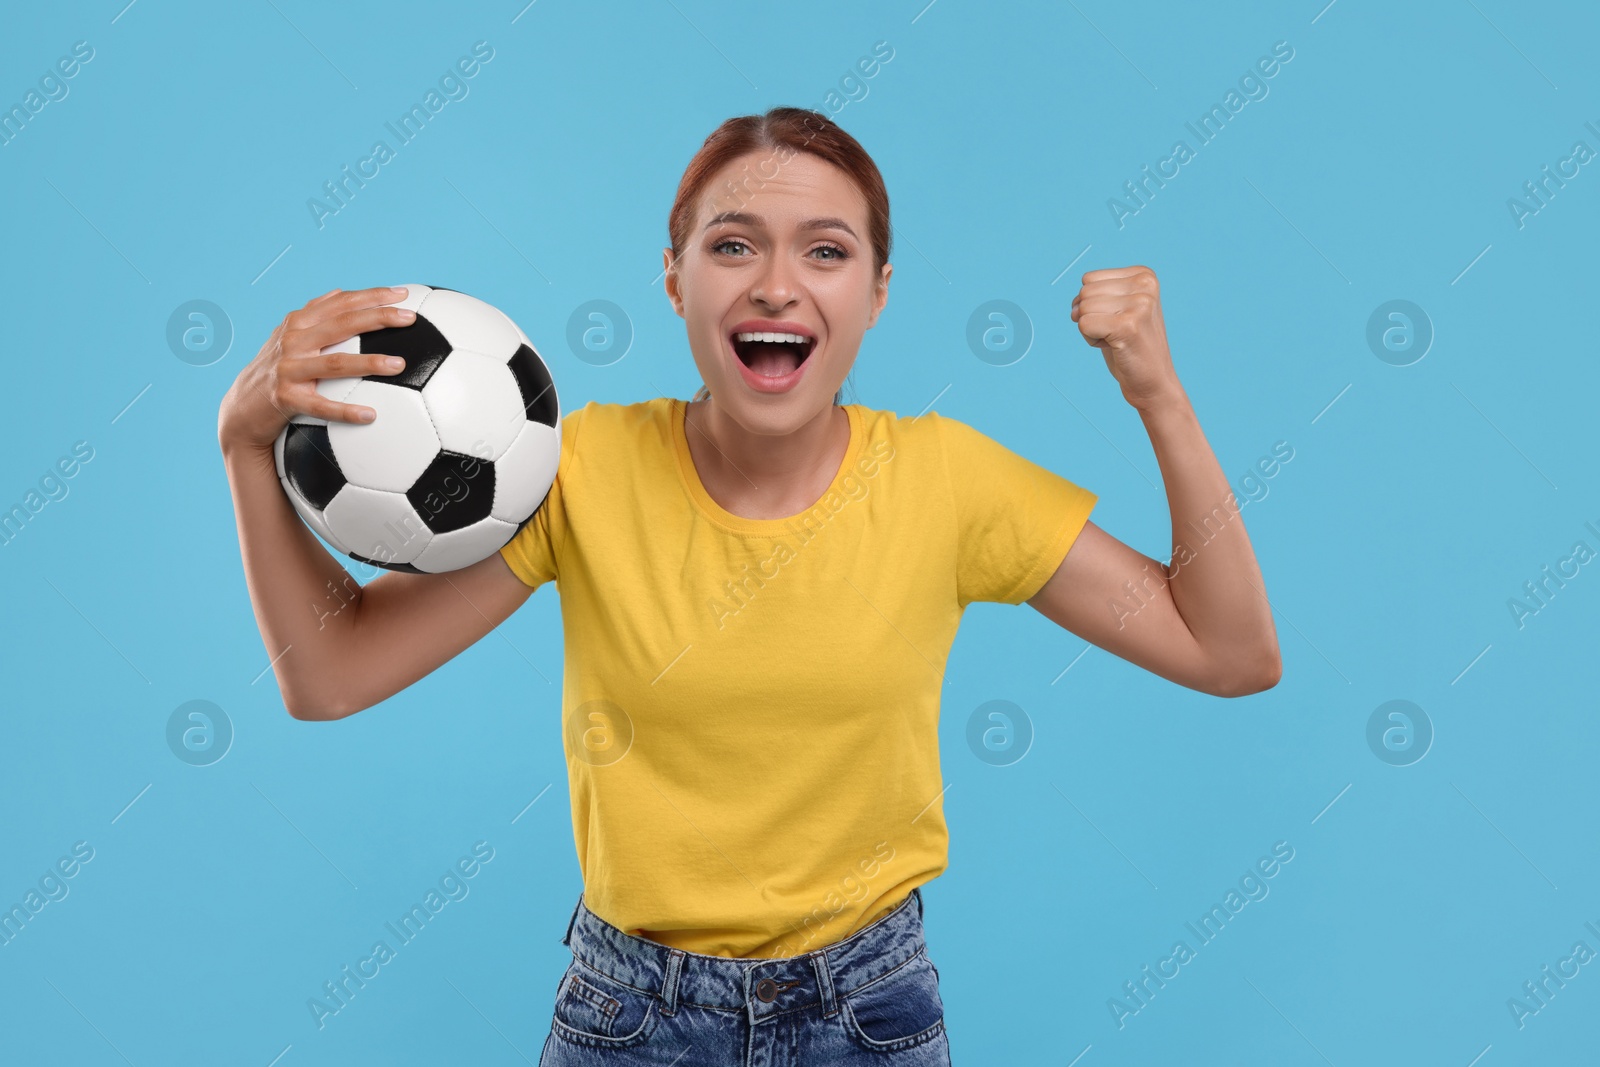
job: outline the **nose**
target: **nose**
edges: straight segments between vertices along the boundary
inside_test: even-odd
[[[771,256],[763,265],[753,283],[750,293],[751,300],[774,310],[780,310],[795,302],[798,296],[793,266],[782,256]]]

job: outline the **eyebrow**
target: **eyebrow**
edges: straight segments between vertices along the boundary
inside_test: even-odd
[[[745,212],[737,211],[726,211],[718,214],[708,221],[702,232],[722,223],[735,223],[759,228],[764,226],[760,218]],[[856,237],[855,231],[842,219],[835,217],[818,217],[802,221],[798,227],[801,231],[824,229],[837,229]]]

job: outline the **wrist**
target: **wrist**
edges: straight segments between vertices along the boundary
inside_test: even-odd
[[[275,442],[264,444],[258,442],[242,440],[235,436],[224,433],[219,433],[218,441],[225,465],[230,467],[241,464],[248,466],[261,465],[272,469],[276,476]]]
[[[1192,411],[1192,405],[1186,393],[1177,379],[1173,378],[1168,384],[1137,399],[1129,398],[1130,404],[1135,407],[1143,418],[1158,418],[1173,414],[1179,414]]]

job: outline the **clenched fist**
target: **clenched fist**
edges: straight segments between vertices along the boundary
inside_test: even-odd
[[[1101,349],[1107,366],[1119,384],[1126,400],[1139,410],[1183,395],[1171,360],[1159,300],[1159,288],[1155,273],[1143,265],[1092,271],[1083,275],[1083,286],[1073,301],[1071,315],[1087,343]]]

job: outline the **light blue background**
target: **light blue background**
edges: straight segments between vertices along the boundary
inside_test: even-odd
[[[228,6],[119,1],[8,10],[0,47],[0,102],[10,105],[81,39],[96,55],[1,153],[8,374],[0,505],[9,509],[80,439],[95,456],[0,554],[5,634],[0,904],[14,901],[80,839],[96,856],[0,955],[0,1062],[297,1064],[536,1062],[567,950],[558,943],[579,890],[557,716],[562,653],[556,590],[547,586],[495,634],[408,691],[341,724],[303,724],[284,713],[250,609],[215,431],[218,399],[282,315],[328,289],[419,281],[470,291],[512,314],[552,362],[563,405],[691,395],[699,378],[658,279],[668,209],[684,164],[720,120],[780,104],[815,106],[880,39],[895,56],[836,117],[879,161],[892,195],[896,268],[887,312],[865,341],[847,399],[909,415],[933,406],[1101,494],[1094,521],[1157,559],[1170,551],[1167,508],[1143,426],[1068,316],[1083,271],[1143,262],[1158,271],[1174,358],[1222,466],[1236,481],[1280,440],[1295,452],[1244,514],[1277,614],[1285,671],[1275,690],[1231,701],[1184,690],[1091,647],[1028,608],[975,605],[954,646],[941,730],[952,865],[925,893],[956,1063],[1547,1064],[1589,1061],[1600,1041],[1600,963],[1587,966],[1519,1030],[1505,1003],[1600,924],[1594,649],[1600,570],[1588,566],[1519,630],[1506,603],[1600,524],[1594,437],[1596,166],[1587,166],[1519,230],[1505,203],[1600,123],[1592,6],[1475,1],[984,5],[958,0],[805,6],[668,2],[325,5],[286,0]],[[320,1031],[305,1004],[479,839],[496,849],[470,888]],[[480,39],[495,58],[322,229],[305,204]],[[1120,1030],[1106,1006],[1280,840],[1296,852],[1255,901]],[[1281,39],[1295,58],[1120,230],[1105,204]],[[237,732],[226,758],[201,769],[176,760],[164,738],[172,709],[193,698],[217,702]],[[623,307],[637,336],[627,357],[602,368],[580,360],[563,342],[572,309],[597,298]],[[967,749],[967,716],[994,698],[1021,705],[1037,735],[1021,762],[994,768]],[[1367,316],[1391,298],[1424,307],[1437,334],[1421,362],[1392,367],[1366,346]],[[967,348],[967,316],[991,298],[1024,307],[1037,334],[1025,359],[997,368]],[[1397,697],[1423,706],[1437,734],[1420,763],[1387,765],[1366,744],[1367,717]],[[212,366],[182,363],[164,340],[168,315],[192,298],[217,302],[237,334]]]

